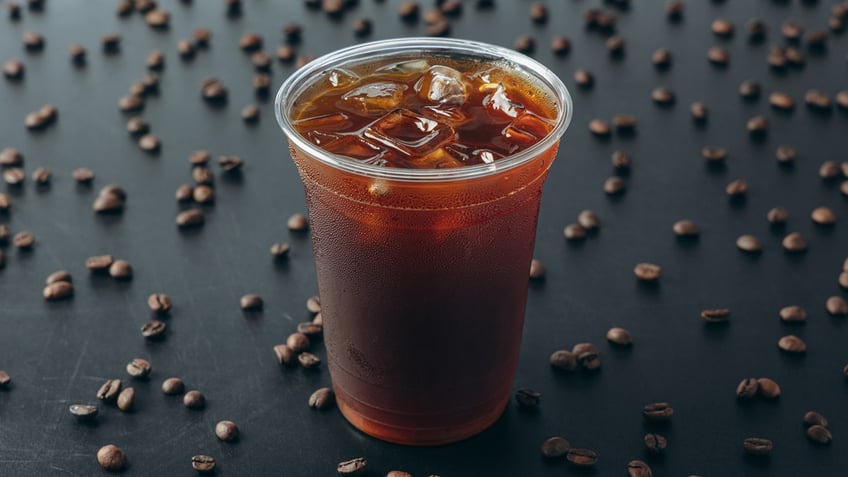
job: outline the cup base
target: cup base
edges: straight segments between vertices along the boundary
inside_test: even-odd
[[[334,389],[338,407],[347,421],[363,433],[381,440],[397,444],[415,446],[433,446],[449,444],[464,440],[480,433],[496,422],[502,415],[509,400],[509,394],[484,414],[470,421],[465,422],[460,425],[428,428],[413,428],[398,426],[376,421],[355,410],[348,404],[348,400],[355,402],[338,389]]]

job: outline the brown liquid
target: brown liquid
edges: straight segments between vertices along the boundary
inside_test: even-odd
[[[340,409],[349,421],[366,433],[391,442],[419,445],[441,444],[460,440],[482,431],[498,418],[507,404],[518,358],[541,188],[558,146],[556,142],[537,157],[507,171],[464,181],[420,182],[369,178],[334,168],[293,146],[292,153],[305,184],[322,309],[328,364]],[[380,149],[378,162],[387,167],[428,167],[422,160],[432,161],[434,152],[460,143],[469,150],[506,148],[504,130],[516,119],[486,112],[473,104],[486,96],[477,90],[466,102],[474,122],[453,125],[451,138],[424,154],[409,154],[394,146]],[[301,134],[314,142],[318,132],[334,134],[331,142],[344,140],[340,133],[361,132],[378,117],[351,114],[338,103],[347,90],[327,91],[313,88],[316,98],[305,97],[294,118],[330,117],[342,109],[349,118],[344,129],[323,128],[313,119],[296,123]],[[550,118],[551,103],[532,104],[533,97],[527,92],[511,96],[537,115]],[[435,167],[457,167],[466,163],[448,152],[449,158],[438,158]],[[516,85],[524,79],[500,72],[500,82]],[[397,134],[413,143],[416,132],[402,127]],[[418,77],[408,77],[402,82],[412,89]],[[542,120],[545,135],[551,128],[549,120]],[[526,148],[531,142],[518,141],[517,148]],[[380,75],[373,80],[397,79]],[[336,154],[346,154],[340,145]]]

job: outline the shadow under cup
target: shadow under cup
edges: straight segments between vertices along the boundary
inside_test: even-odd
[[[498,419],[508,402],[519,353],[531,263],[542,187],[571,115],[571,99],[563,83],[543,65],[514,51],[482,43],[453,39],[405,38],[361,44],[321,57],[297,71],[279,88],[275,108],[305,188],[323,321],[327,360],[338,406],[346,419],[363,432],[386,441],[414,445],[436,445],[459,441],[482,431]],[[451,169],[405,169],[374,166],[320,150],[296,131],[291,122],[305,91],[334,67],[374,62],[384,63],[441,56],[500,66],[541,93],[536,96],[556,115],[552,132],[541,141],[516,154],[490,163]]]

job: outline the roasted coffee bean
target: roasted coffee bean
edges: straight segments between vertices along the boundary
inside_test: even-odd
[[[619,170],[626,170],[630,168],[632,162],[632,158],[629,154],[618,151],[614,151],[611,156],[611,160],[613,167]]]
[[[353,459],[338,463],[337,468],[337,474],[344,476],[349,476],[358,475],[364,472],[367,465],[367,460],[363,457]]]
[[[617,327],[609,329],[606,335],[607,340],[611,343],[620,346],[628,346],[632,345],[632,339],[631,335],[629,331],[623,328]]]
[[[670,420],[674,413],[673,408],[667,403],[661,402],[644,405],[642,413],[645,419],[649,421],[666,421]]]
[[[786,251],[794,253],[806,251],[807,247],[806,239],[799,233],[795,232],[789,234],[785,236],[782,242],[782,245]]]
[[[71,172],[72,177],[77,183],[82,184],[89,184],[93,180],[95,176],[94,172],[87,168],[81,167],[83,168],[78,168]]]
[[[793,305],[784,307],[779,311],[779,315],[782,321],[787,322],[804,322],[807,318],[807,314],[806,310],[799,306]]]
[[[819,225],[828,226],[834,225],[836,221],[836,215],[830,208],[826,207],[818,207],[812,211],[811,215],[812,221]]]
[[[69,56],[72,62],[77,65],[81,65],[85,64],[87,51],[82,45],[74,43],[74,44],[69,45],[68,50]]]
[[[848,302],[843,298],[839,296],[832,296],[827,299],[826,304],[826,309],[829,314],[833,316],[844,316],[848,315]]]
[[[835,16],[828,19],[828,27],[832,33],[842,33],[845,29],[845,21],[841,18]]]
[[[303,215],[298,213],[294,213],[287,221],[287,226],[290,231],[298,232],[302,232],[308,230],[308,222],[307,218]]]
[[[593,86],[595,81],[594,76],[591,72],[585,69],[577,69],[574,74],[574,79],[578,87],[585,89],[589,89]]]
[[[126,412],[132,408],[134,401],[135,390],[131,387],[127,387],[122,390],[119,394],[117,398],[117,406],[120,410]]]
[[[208,47],[212,34],[208,28],[199,27],[201,28],[195,28],[192,32],[192,37],[196,46],[202,48]]]
[[[825,427],[821,425],[812,425],[806,430],[806,434],[809,440],[817,444],[824,445],[829,445],[832,440],[832,435],[830,431]]]
[[[839,285],[844,289],[848,290],[848,271],[844,271],[839,275],[838,280]]]
[[[261,310],[263,307],[263,302],[262,298],[258,295],[254,294],[248,294],[241,297],[240,302],[240,306],[242,310],[250,311]]]
[[[118,104],[119,110],[123,112],[136,112],[141,110],[144,108],[145,102],[144,98],[137,95],[131,94],[122,97],[119,99]]]
[[[109,275],[114,278],[121,280],[128,280],[132,278],[133,274],[133,270],[131,265],[127,261],[123,260],[116,260],[109,266]]]
[[[118,379],[112,379],[106,381],[98,390],[96,395],[97,399],[105,401],[111,401],[116,399],[121,389],[122,385],[121,381]]]
[[[675,101],[675,95],[672,90],[666,87],[658,87],[652,91],[651,97],[655,103],[665,106],[673,104]]]
[[[66,282],[71,283],[72,279],[71,275],[67,271],[62,270],[51,273],[46,279],[46,286],[57,282]]]
[[[387,472],[386,477],[412,477],[412,474],[408,473],[408,472],[396,470],[392,470],[392,471]],[[436,476],[429,476],[432,477],[438,477]]]
[[[662,275],[662,268],[658,265],[651,263],[644,262],[636,265],[634,269],[634,273],[639,280],[650,282],[656,282]]]
[[[252,54],[251,57],[251,61],[256,71],[266,72],[270,71],[272,63],[272,59],[270,55],[263,51],[259,51]]]
[[[193,469],[198,472],[202,473],[206,473],[211,472],[215,469],[216,463],[214,458],[210,456],[206,455],[196,455],[191,458],[191,464]]]
[[[35,242],[35,237],[31,232],[27,231],[22,231],[17,233],[13,236],[12,241],[13,245],[19,249],[27,250],[32,248]]]
[[[16,186],[21,185],[24,181],[26,176],[23,169],[17,167],[7,168],[7,169],[3,171],[3,179],[8,185],[12,186]]]
[[[820,167],[819,172],[820,177],[826,180],[838,178],[841,174],[840,167],[836,162],[832,160],[828,160],[823,163]]]
[[[126,466],[127,458],[125,453],[117,446],[110,444],[100,448],[97,453],[97,459],[100,466],[109,471],[120,471]]]
[[[625,190],[626,184],[623,178],[617,176],[613,176],[606,179],[603,185],[603,189],[606,194],[612,196],[622,194]]]
[[[116,52],[120,49],[122,37],[118,34],[107,34],[102,36],[101,37],[101,45],[104,52],[108,53],[112,53]]]
[[[226,442],[231,442],[235,440],[239,437],[239,429],[235,423],[228,420],[224,420],[217,423],[215,429],[215,433],[218,438],[219,439]]]
[[[750,135],[757,137],[761,136],[767,133],[768,127],[768,123],[767,119],[763,116],[756,116],[749,119],[746,124],[746,127]]]
[[[532,280],[537,280],[541,279],[545,277],[546,269],[544,265],[540,261],[536,259],[532,259],[530,265],[529,278]]]
[[[750,253],[759,253],[762,249],[762,245],[759,239],[752,235],[742,235],[736,239],[736,245],[739,250]]]
[[[785,38],[790,41],[798,41],[801,37],[803,33],[803,27],[796,22],[790,21],[784,23],[781,28],[781,32]]]
[[[211,158],[209,151],[203,150],[196,150],[191,153],[188,158],[189,163],[195,166],[203,166],[207,164]]]
[[[275,243],[271,245],[270,250],[271,255],[276,259],[280,259],[287,258],[290,252],[290,245],[287,243]]]
[[[50,301],[68,298],[73,295],[73,286],[71,282],[65,281],[59,281],[48,284],[43,290],[43,299]]]
[[[577,219],[580,226],[587,230],[594,230],[600,228],[600,222],[598,217],[596,213],[590,210],[582,210],[578,215]]]
[[[33,112],[26,115],[24,121],[25,125],[28,129],[35,130],[41,129],[47,126],[49,122],[45,117],[41,115],[37,112]]]
[[[586,234],[585,229],[581,225],[577,224],[569,224],[565,226],[563,233],[566,240],[573,241],[578,241],[584,239]]]
[[[156,8],[157,4],[156,5],[156,0],[135,0],[134,3],[135,9],[140,13],[144,14]]]
[[[827,32],[822,30],[817,31],[813,31],[808,33],[806,39],[807,48],[814,51],[826,49],[827,45]]]
[[[526,408],[534,408],[539,406],[541,398],[541,394],[533,389],[527,388],[523,388],[516,391],[515,398],[519,406]]]
[[[835,101],[838,107],[844,110],[848,110],[848,90],[844,90],[836,93]]]
[[[149,296],[147,300],[147,304],[151,311],[155,313],[165,313],[171,310],[172,304],[171,300],[167,294],[159,293],[154,293]]]
[[[214,182],[214,175],[211,170],[211,169],[203,165],[193,167],[192,172],[192,177],[197,184],[212,185]]]
[[[0,153],[0,166],[5,167],[18,167],[22,166],[23,162],[23,156],[17,149],[13,148],[4,148]]]
[[[805,64],[805,58],[803,54],[800,50],[795,48],[790,47],[785,50],[785,56],[787,64],[791,66],[800,67]]]
[[[531,36],[519,36],[515,41],[513,46],[515,50],[522,53],[529,54],[533,52],[535,48],[535,39]]]
[[[204,99],[210,102],[222,102],[226,100],[228,95],[228,90],[219,79],[211,78],[202,82],[201,87],[201,94]]]
[[[21,7],[18,3],[11,2],[7,4],[7,7],[9,19],[14,21],[21,18]]]
[[[204,213],[198,209],[189,209],[178,214],[176,218],[176,223],[178,227],[184,229],[198,227],[202,226],[205,221]]]
[[[638,460],[633,460],[628,463],[628,473],[630,477],[652,477],[652,471],[650,467],[645,462]]]
[[[567,55],[571,49],[571,41],[568,37],[559,35],[553,37],[551,43],[551,49],[554,54],[561,56]]]
[[[215,198],[215,194],[214,189],[207,185],[201,184],[191,190],[191,197],[196,203],[201,204],[208,204],[214,202]]]
[[[170,18],[170,14],[165,10],[156,8],[147,12],[145,15],[145,22],[151,27],[155,29],[167,29],[169,25]]]
[[[768,27],[766,23],[762,20],[755,18],[751,18],[746,24],[745,28],[750,42],[757,42],[761,41],[765,38],[768,31]]]
[[[427,36],[436,37],[440,37],[449,36],[451,29],[451,25],[446,21],[442,21],[427,25],[425,32]]]
[[[661,48],[654,51],[651,58],[652,62],[656,67],[661,68],[666,68],[670,66],[673,58],[671,52],[667,49]]]
[[[253,123],[259,120],[260,111],[259,107],[255,104],[247,104],[241,111],[241,116],[242,120],[248,123]]]
[[[541,451],[543,456],[551,459],[564,457],[571,448],[570,443],[565,439],[556,435],[544,441],[541,447]]]
[[[128,374],[132,377],[137,378],[144,378],[148,377],[152,370],[152,367],[149,361],[141,358],[134,358],[131,362],[126,365],[126,370]]]
[[[620,132],[629,132],[633,131],[636,127],[638,123],[635,117],[631,115],[621,114],[616,114],[612,120],[612,124],[615,129]]]
[[[25,66],[21,61],[17,60],[10,60],[3,63],[2,69],[3,73],[7,78],[12,79],[20,79],[24,76],[25,70]]]
[[[575,354],[567,350],[558,350],[551,354],[549,361],[552,367],[567,371],[572,371],[576,369],[578,364]]]
[[[530,16],[531,20],[535,23],[542,24],[547,23],[549,15],[547,7],[544,4],[536,2],[530,6]]]
[[[683,15],[685,8],[685,3],[681,0],[671,0],[666,3],[665,8],[666,14],[669,20],[676,21],[681,19]]]
[[[319,325],[323,327],[323,317],[321,313],[319,312],[313,317],[312,322],[314,324]]]
[[[805,342],[800,338],[794,335],[788,335],[783,337],[778,341],[778,345],[779,349],[785,352],[795,354],[801,354],[806,352],[807,347]]]
[[[701,149],[701,154],[703,158],[710,162],[720,162],[725,160],[727,156],[727,152],[724,148],[712,146],[708,146]]]
[[[767,219],[770,223],[775,224],[783,224],[788,220],[789,214],[788,210],[784,208],[778,207],[769,210],[767,214]]]
[[[625,50],[626,42],[621,36],[615,35],[610,37],[606,40],[605,45],[610,56],[616,57],[623,56]]]
[[[713,323],[722,323],[727,321],[730,317],[731,313],[729,309],[723,308],[717,309],[706,309],[701,311],[700,314],[701,318],[708,322]]]
[[[289,335],[286,341],[286,345],[294,352],[296,353],[307,350],[310,346],[310,342],[308,337],[302,333],[296,332]]]
[[[586,342],[582,342],[574,345],[572,349],[572,353],[579,359],[580,355],[587,353],[599,354],[600,350],[592,343]]]
[[[320,3],[322,10],[329,16],[333,17],[337,17],[341,16],[345,9],[345,4],[344,0],[321,0]],[[316,3],[320,0],[314,0]]]
[[[359,37],[363,37],[367,36],[371,33],[373,29],[373,25],[372,21],[368,18],[363,17],[359,17],[353,21],[352,28],[355,35]]]
[[[167,395],[175,395],[183,393],[185,387],[183,381],[179,378],[175,377],[171,377],[164,380],[161,387],[163,393]]]
[[[189,390],[183,397],[183,402],[184,406],[188,408],[197,410],[205,408],[205,397],[200,391],[194,390]]]
[[[80,420],[89,420],[94,418],[98,414],[99,410],[97,406],[82,404],[74,404],[69,406],[69,412],[75,417]]]
[[[759,386],[758,391],[759,395],[769,399],[773,399],[779,397],[781,393],[781,389],[777,382],[769,378],[758,378],[757,381]]]
[[[797,156],[796,152],[793,147],[783,145],[776,148],[776,157],[779,163],[789,163],[794,162]]]
[[[757,98],[760,96],[761,90],[760,84],[755,81],[751,80],[746,80],[740,84],[739,91],[740,96],[744,99],[748,100],[752,100]]]
[[[124,17],[129,15],[133,12],[134,8],[134,4],[133,4],[132,0],[121,0],[118,4],[116,8],[116,14],[121,17]]]
[[[770,454],[773,448],[773,444],[771,440],[765,438],[753,437],[748,437],[743,442],[743,448],[747,454],[755,456],[765,456]]]
[[[710,48],[707,53],[707,58],[709,62],[717,66],[726,66],[729,61],[729,54],[726,49],[716,46]]]
[[[179,40],[177,44],[177,51],[181,58],[187,60],[193,58],[195,54],[196,50],[194,44],[188,40]]]
[[[319,313],[321,310],[320,296],[312,296],[307,299],[306,303],[306,307],[309,312],[314,313]]]
[[[0,224],[0,246],[4,246],[8,244],[9,238],[11,234],[7,225],[5,224]],[[2,199],[2,196],[0,196],[0,199]],[[0,210],[4,210],[1,207]]]
[[[709,112],[707,107],[703,103],[699,102],[694,102],[690,107],[690,112],[692,116],[695,121],[705,121],[708,117]]]
[[[829,111],[832,107],[832,103],[830,97],[826,94],[818,90],[812,89],[806,92],[804,96],[804,100],[807,106],[811,109],[821,111]]]
[[[308,400],[308,406],[313,409],[322,410],[328,409],[333,406],[335,399],[333,391],[329,388],[323,387],[312,393]]]
[[[818,412],[812,411],[807,411],[803,417],[803,424],[807,427],[817,425],[827,428],[828,426],[828,422],[826,418]]]
[[[673,223],[673,231],[676,236],[684,238],[692,238],[700,236],[700,228],[697,224],[692,221],[688,220],[681,220]]]
[[[759,390],[759,383],[757,379],[753,378],[747,378],[740,382],[736,389],[736,394],[737,398],[742,399],[750,399],[754,398],[757,394]]]
[[[148,152],[155,152],[159,151],[161,147],[161,143],[159,139],[155,136],[151,134],[145,134],[139,139],[138,144],[139,148],[143,151]]]
[[[40,185],[45,185],[49,184],[52,174],[50,170],[42,167],[38,167],[32,174],[32,179],[35,184]]]
[[[567,461],[571,464],[580,467],[590,467],[596,464],[598,460],[598,455],[594,451],[587,449],[572,448],[567,451],[566,456]]]
[[[734,30],[734,26],[729,20],[721,19],[717,19],[712,22],[711,29],[714,34],[718,36],[727,37],[732,35]]]
[[[152,50],[146,58],[146,67],[151,70],[158,71],[163,70],[165,63],[165,56],[161,51],[157,50]]]
[[[302,322],[297,325],[297,332],[305,335],[308,337],[316,336],[320,335],[323,331],[322,325],[315,324],[311,321],[306,322]]]
[[[166,331],[167,325],[163,322],[159,320],[151,320],[144,324],[141,329],[143,337],[149,339],[158,339],[162,337]]]
[[[301,352],[297,357],[298,361],[303,368],[310,369],[320,366],[321,360],[318,356],[312,353],[306,352]]]
[[[290,365],[294,363],[294,358],[296,354],[291,348],[284,344],[274,345],[273,349],[280,365]]]
[[[271,79],[270,75],[264,73],[260,73],[253,76],[253,87],[255,92],[259,95],[265,95],[269,93],[271,84]],[[302,66],[309,61],[311,61],[311,57],[300,57],[297,63],[300,66],[296,66],[298,67]]]
[[[225,172],[232,172],[241,169],[245,162],[238,156],[219,156],[217,160],[218,165]]]
[[[296,56],[296,53],[294,49],[291,45],[282,45],[277,48],[276,53],[278,60],[285,63],[288,63],[294,60]]]
[[[39,34],[31,32],[23,33],[22,41],[26,50],[33,51],[39,51],[43,49],[45,41],[43,36]]]
[[[734,180],[727,185],[725,190],[728,196],[732,198],[736,198],[741,197],[746,195],[748,191],[748,185],[746,181],[742,180]]]
[[[662,435],[649,433],[644,436],[643,441],[645,446],[647,450],[653,453],[661,453],[666,449],[667,445],[667,440]]]

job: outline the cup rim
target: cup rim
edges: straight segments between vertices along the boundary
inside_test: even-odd
[[[572,97],[561,79],[542,63],[519,52],[491,44],[469,40],[453,38],[408,37],[387,39],[363,43],[336,50],[311,61],[291,74],[278,89],[274,103],[277,122],[291,144],[321,162],[341,170],[368,177],[421,182],[438,182],[456,180],[464,180],[491,175],[508,170],[525,163],[540,155],[562,136],[570,124],[573,113]],[[490,163],[443,169],[417,169],[381,167],[329,152],[310,142],[295,129],[287,109],[305,88],[330,68],[371,56],[389,56],[403,52],[415,52],[423,56],[428,51],[457,51],[467,55],[496,60],[533,77],[552,93],[557,107],[557,116],[554,121],[554,128],[542,140],[523,150]]]

